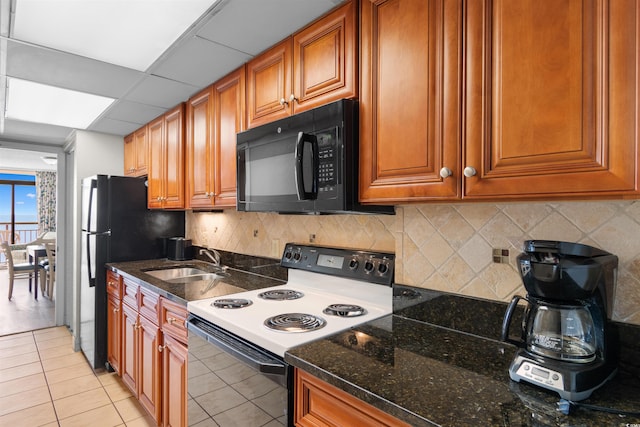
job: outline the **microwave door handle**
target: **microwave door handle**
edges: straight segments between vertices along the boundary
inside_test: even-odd
[[[312,200],[317,198],[318,188],[318,179],[319,157],[317,139],[315,135],[299,132],[296,144],[295,151],[296,165],[295,163],[296,188],[299,200]],[[312,147],[311,151],[312,159],[312,186],[311,191],[305,191],[307,190],[304,185],[304,169],[303,171],[304,149],[305,143],[311,143]]]

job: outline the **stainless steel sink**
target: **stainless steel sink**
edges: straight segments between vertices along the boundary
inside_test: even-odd
[[[145,273],[162,280],[169,281],[180,278],[197,275],[210,274],[209,272],[199,269],[191,267],[175,267],[177,268],[172,268],[153,270],[145,271]]]
[[[188,283],[200,281],[212,281],[223,278],[229,276],[229,274],[224,272],[214,273],[199,274],[187,276],[178,277],[171,279],[166,280],[167,282],[174,283]]]

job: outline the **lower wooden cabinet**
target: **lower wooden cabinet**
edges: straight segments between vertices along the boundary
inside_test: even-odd
[[[299,427],[349,426],[370,427],[379,427],[383,426],[396,427],[409,427],[409,425],[337,388],[303,371],[296,369],[295,373],[294,424]]]
[[[163,409],[162,414],[163,426],[170,427],[187,426],[187,362],[188,354],[186,345],[165,334],[163,336],[164,344],[162,347],[162,364],[163,368],[162,377],[162,405]]]
[[[110,287],[108,302],[108,324],[109,362],[138,400],[160,426],[182,427],[187,425],[187,337],[186,320],[188,313],[185,306],[160,296],[155,292],[125,278],[121,280],[119,274],[109,271],[108,276],[114,285]]]

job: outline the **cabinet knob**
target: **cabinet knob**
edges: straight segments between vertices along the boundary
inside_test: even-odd
[[[114,314],[115,313],[119,312],[119,308],[117,307],[116,306],[113,310]]]
[[[172,324],[177,321],[177,319],[172,317],[168,317],[167,320],[168,323],[171,324]]]
[[[475,168],[470,166],[466,166],[463,172],[464,176],[468,178],[471,177],[475,176],[477,172]]]
[[[442,178],[444,179],[452,175],[452,171],[447,167],[442,167],[439,173]]]
[[[164,349],[166,346],[159,345],[158,348],[158,352],[162,353]]]
[[[285,104],[287,105],[290,103],[286,100],[284,99],[286,98],[281,98],[279,102],[280,104],[280,105],[284,106]]]
[[[290,95],[289,100],[290,102],[294,102],[294,101],[298,102],[298,100],[293,93],[291,94]]]

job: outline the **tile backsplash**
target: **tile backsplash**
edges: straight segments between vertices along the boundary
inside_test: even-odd
[[[508,203],[502,204],[426,204],[398,206],[394,215],[285,215],[228,211],[221,213],[187,213],[187,236],[196,244],[244,254],[280,258],[285,243],[292,242],[371,249],[395,252],[397,257],[396,282],[408,285],[508,302],[513,295],[526,293],[516,268],[516,257],[521,251],[523,241],[529,239],[560,240],[583,243],[609,251],[619,257],[618,279],[613,319],[627,323],[640,324],[640,201],[613,201],[607,202]],[[508,250],[508,263],[493,263],[493,249]]]

